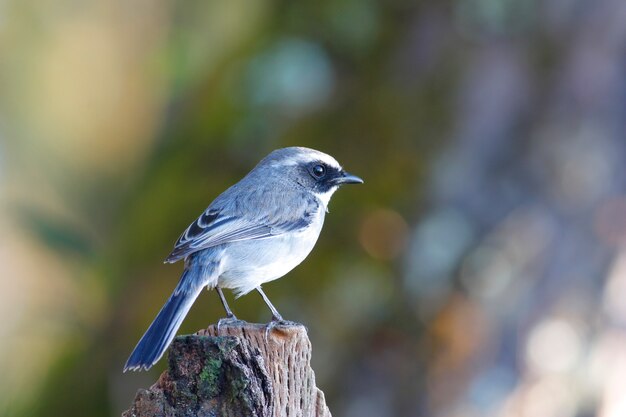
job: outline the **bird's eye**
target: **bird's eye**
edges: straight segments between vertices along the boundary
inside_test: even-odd
[[[314,177],[318,178],[318,179],[323,177],[326,173],[326,169],[324,165],[318,164],[319,165],[315,165],[312,169],[312,173]]]

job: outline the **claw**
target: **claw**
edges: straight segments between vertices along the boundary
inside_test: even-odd
[[[237,317],[233,314],[219,320],[217,324],[217,330],[216,335],[219,336],[220,334],[220,330],[221,326],[226,325],[231,325],[239,323],[241,323],[244,321],[237,319]]]
[[[276,320],[271,320],[267,325],[265,331],[265,342],[268,343],[269,341],[269,335],[270,333],[276,325],[280,324],[280,321]]]
[[[272,319],[267,325],[265,329],[265,342],[267,343],[269,340],[269,336],[270,334],[276,326],[287,325],[297,325],[299,324],[292,321],[291,321],[283,319],[282,316],[278,315],[273,315]]]

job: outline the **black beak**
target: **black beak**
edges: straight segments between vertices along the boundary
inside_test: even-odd
[[[362,179],[357,176],[351,174],[344,171],[343,170],[339,176],[333,179],[333,181],[336,185],[349,184],[361,184],[365,182]]]

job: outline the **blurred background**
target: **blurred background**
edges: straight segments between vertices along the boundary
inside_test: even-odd
[[[622,0],[421,0],[227,1],[74,1],[0,0],[0,416],[116,416],[130,405],[137,389],[151,385],[166,365],[163,360],[148,373],[121,373],[125,360],[177,282],[182,266],[162,264],[182,230],[224,189],[238,180],[272,149],[296,144],[332,153],[349,171],[365,178],[365,186],[344,188],[334,196],[319,243],[307,260],[285,278],[263,287],[285,317],[308,325],[317,380],[334,415],[352,417],[422,416],[435,417],[626,417],[626,3]],[[215,293],[202,293],[180,330],[191,333],[217,321],[224,314]],[[265,323],[271,316],[256,293],[230,302],[239,318]]]

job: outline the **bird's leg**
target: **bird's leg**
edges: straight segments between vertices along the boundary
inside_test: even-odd
[[[272,320],[267,324],[265,332],[265,339],[267,343],[269,335],[275,326],[281,324],[294,324],[294,323],[283,319],[283,318],[277,310],[270,301],[263,291],[260,286],[255,289],[261,294],[264,301],[272,313]]]
[[[228,319],[232,319],[237,320],[236,316],[233,313],[230,308],[228,304],[221,288],[216,286],[216,290],[220,298],[222,304],[226,312],[226,318]]]
[[[220,327],[225,324],[233,324],[240,321],[234,314],[229,307],[225,297],[221,288],[217,287],[216,286],[216,290],[220,298],[222,304],[226,312],[226,317],[219,320],[217,324],[217,335],[219,336],[220,331]]]
[[[266,304],[271,311],[272,313],[272,322],[280,322],[284,321],[284,320],[280,314],[270,301],[263,291],[261,287],[260,286],[255,289],[259,292],[263,299]]]

